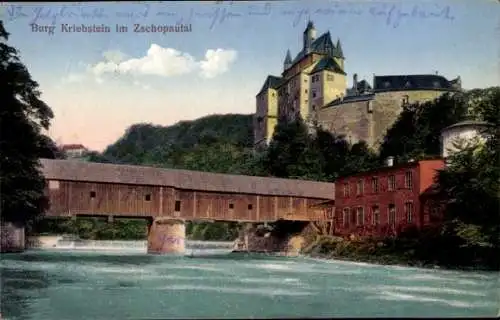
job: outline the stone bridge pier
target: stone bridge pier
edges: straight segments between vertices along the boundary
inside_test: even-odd
[[[149,221],[148,229],[148,247],[147,252],[151,254],[185,254],[185,240],[186,234],[185,229],[185,221],[181,219],[177,219],[166,217],[157,217]]]

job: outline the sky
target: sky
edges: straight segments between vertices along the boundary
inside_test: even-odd
[[[2,4],[0,15],[10,36],[8,43],[19,50],[21,60],[39,84],[43,100],[55,111],[49,134],[59,144],[80,143],[93,150],[101,151],[121,137],[129,126],[138,123],[168,125],[212,114],[240,113],[249,114],[255,112],[255,96],[269,74],[279,76],[283,70],[283,61],[288,48],[294,57],[302,48],[302,34],[308,19],[313,20],[318,36],[329,30],[334,41],[341,39],[349,87],[354,73],[372,83],[373,75],[440,73],[449,79],[461,76],[463,86],[468,89],[499,85],[498,19],[500,8],[497,0],[403,1],[308,1],[198,2],[184,1],[159,3],[155,2],[100,3]],[[142,26],[173,26],[183,23],[189,30],[185,32],[135,32],[135,24]],[[110,32],[77,32],[71,28],[83,26],[108,26]],[[117,30],[117,26],[127,26],[127,31]]]

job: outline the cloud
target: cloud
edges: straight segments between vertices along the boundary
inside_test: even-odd
[[[211,78],[215,77],[220,74],[224,73],[228,71],[231,64],[236,60],[237,56],[237,52],[233,50],[226,50],[222,49],[212,50],[211,49],[206,52],[205,56],[205,60],[200,62],[201,76],[207,78]]]
[[[154,75],[164,77],[171,77],[191,73],[195,71],[199,71],[201,76],[207,78],[212,78],[229,71],[231,64],[237,59],[237,52],[233,50],[218,49],[214,50],[210,49],[206,52],[204,60],[198,61],[191,55],[172,48],[164,48],[156,44],[152,44],[144,57],[125,59],[127,56],[119,51],[108,51],[103,54],[105,60],[89,67],[89,71],[97,77],[111,73],[136,76],[141,75]]]
[[[110,51],[106,51],[103,53],[103,57],[107,60],[106,61],[117,63],[116,64],[121,62],[125,60],[127,57],[127,55],[122,52],[118,50],[108,50]]]

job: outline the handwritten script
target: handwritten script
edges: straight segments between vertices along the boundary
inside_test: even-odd
[[[228,21],[247,17],[258,18],[265,17],[269,18],[274,15],[287,16],[291,18],[294,27],[315,16],[371,16],[381,20],[387,25],[396,28],[405,20],[416,19],[429,19],[454,20],[450,6],[430,5],[415,5],[407,8],[397,3],[392,4],[350,3],[332,3],[319,7],[313,6],[296,9],[283,9],[270,3],[245,5],[232,3],[226,4],[222,3],[197,9],[192,8],[185,13],[161,10],[162,6],[153,6],[149,4],[138,5],[135,10],[113,9],[109,7],[100,7],[72,5],[54,6],[39,6],[9,5],[4,8],[4,17],[7,21],[26,20],[30,23],[48,23],[55,24],[64,20],[89,20],[95,22],[106,19],[129,19],[138,20],[159,17],[163,20],[168,19],[175,19],[178,24],[189,24],[196,20],[204,20],[209,21],[211,29]]]
[[[180,237],[170,236],[162,235],[160,238],[160,243],[161,241],[162,245],[168,244],[173,245],[183,245],[185,240],[184,238]]]

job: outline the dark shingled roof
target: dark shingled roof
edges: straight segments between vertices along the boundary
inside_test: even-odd
[[[327,70],[346,75],[346,74],[341,68],[335,61],[332,57],[324,57],[319,61],[310,73],[311,74],[313,74],[320,71]]]
[[[375,96],[375,94],[371,93],[367,94],[362,94],[358,95],[346,96],[343,98],[338,98],[332,101],[322,108],[326,108],[330,107],[347,103],[357,102],[373,100]]]
[[[283,78],[270,75],[269,75],[266,80],[263,86],[257,95],[259,95],[270,88],[275,89],[280,85],[283,80]]]
[[[167,169],[142,166],[107,164],[80,161],[41,159],[42,172],[47,180],[60,180],[105,183],[137,185],[168,186],[188,190],[195,190],[211,192],[216,192],[300,197],[330,200],[335,199],[334,183],[287,179],[221,174],[196,171]]]
[[[311,47],[309,53],[316,53],[325,54],[329,55],[333,57],[343,58],[342,48],[339,53],[338,48],[332,43],[330,32],[328,31],[322,35],[312,42]],[[294,64],[306,56],[308,54],[303,48],[297,55],[291,64]],[[340,42],[337,43],[340,44]]]
[[[378,76],[374,76],[374,91],[378,92],[385,91],[396,91],[419,90],[439,90],[456,91],[459,89],[454,85],[454,82],[447,80],[444,76],[428,74],[426,75],[400,75]]]

